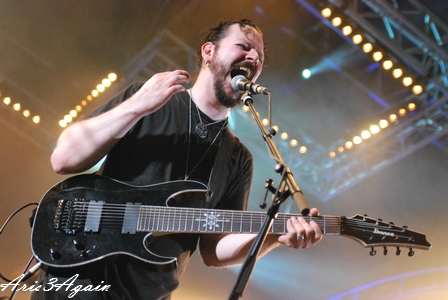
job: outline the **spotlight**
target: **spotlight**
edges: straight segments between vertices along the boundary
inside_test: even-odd
[[[417,84],[418,85],[414,85],[412,89],[412,92],[416,95],[418,95],[422,93],[423,92],[423,88],[422,86]]]
[[[361,34],[357,34],[353,36],[352,39],[353,43],[356,44],[356,45],[361,43],[363,39],[362,35]]]
[[[332,25],[336,27],[339,27],[342,23],[342,19],[340,17],[336,17],[332,19]]]
[[[304,69],[302,72],[302,77],[306,79],[310,78],[311,74],[311,71],[308,69]]]
[[[399,68],[397,68],[393,70],[392,73],[393,77],[395,78],[399,78],[403,75],[403,71]]]
[[[402,80],[403,85],[407,87],[411,85],[413,82],[412,78],[408,76],[406,78],[405,76]]]
[[[325,7],[327,8],[322,9],[321,14],[324,18],[329,18],[331,16],[332,12],[330,8],[329,7]]]
[[[371,43],[367,43],[362,46],[362,50],[366,53],[368,53],[372,51],[373,49],[373,47]]]
[[[385,70],[388,70],[392,68],[393,66],[393,62],[390,60],[386,60],[384,61],[383,61],[382,65]]]

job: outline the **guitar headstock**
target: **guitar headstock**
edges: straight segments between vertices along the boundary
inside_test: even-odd
[[[357,241],[365,247],[371,247],[370,255],[375,255],[376,251],[373,247],[384,247],[384,254],[386,255],[388,251],[386,247],[397,247],[396,253],[398,256],[401,252],[400,247],[404,247],[409,248],[408,255],[413,257],[414,253],[413,249],[429,250],[432,246],[428,243],[424,234],[410,230],[405,226],[400,227],[395,225],[394,223],[388,223],[384,222],[380,219],[376,219],[370,218],[365,215],[356,215],[352,217],[341,217],[341,235],[351,238]]]

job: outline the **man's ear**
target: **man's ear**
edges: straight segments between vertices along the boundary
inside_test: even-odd
[[[213,54],[215,47],[212,42],[206,42],[208,43],[204,43],[201,48],[201,54],[204,62],[208,62]]]

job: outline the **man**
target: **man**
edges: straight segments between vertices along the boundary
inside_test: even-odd
[[[237,210],[245,210],[252,177],[252,156],[248,150],[227,128],[227,119],[230,109],[239,103],[242,92],[234,92],[231,86],[231,78],[241,73],[253,82],[258,78],[262,70],[264,59],[264,44],[261,30],[249,19],[223,21],[209,30],[199,53],[201,66],[197,80],[188,92],[183,86],[189,83],[190,74],[182,70],[158,73],[144,83],[134,83],[90,117],[75,124],[62,133],[51,159],[54,170],[61,175],[85,171],[107,155],[103,170],[103,175],[135,185],[145,185],[174,180],[193,180],[202,182],[208,186],[207,197],[201,207]],[[167,252],[160,255],[177,256],[178,268],[172,271],[158,270],[153,266],[127,256],[117,256],[112,263],[99,262],[93,267],[77,270],[51,270],[41,276],[44,284],[55,278],[62,280],[78,272],[77,284],[86,285],[109,284],[109,292],[86,292],[82,294],[87,299],[168,299],[175,288],[191,254],[195,251],[198,241],[201,257],[206,265],[221,267],[243,262],[255,236],[251,234],[216,234],[190,235],[172,234],[163,237],[160,243]],[[291,218],[287,223],[288,234],[277,236],[269,235],[261,251],[261,255],[281,244],[294,248],[308,248],[322,239],[322,231],[313,220],[308,224],[303,218]],[[55,292],[39,293],[38,298],[58,299]],[[318,215],[317,209],[311,209],[311,215]]]

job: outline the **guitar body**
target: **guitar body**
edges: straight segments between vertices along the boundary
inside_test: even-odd
[[[152,232],[138,232],[135,228],[139,207],[143,205],[166,205],[204,207],[206,186],[201,183],[193,181],[177,181],[145,186],[132,186],[99,175],[78,175],[61,182],[53,187],[44,195],[36,212],[32,231],[31,244],[33,252],[37,259],[45,265],[55,267],[72,267],[84,265],[113,255],[122,254],[130,255],[146,262],[171,268],[176,268],[176,258],[160,256],[152,252],[152,244],[157,244],[157,238],[153,239]]]

